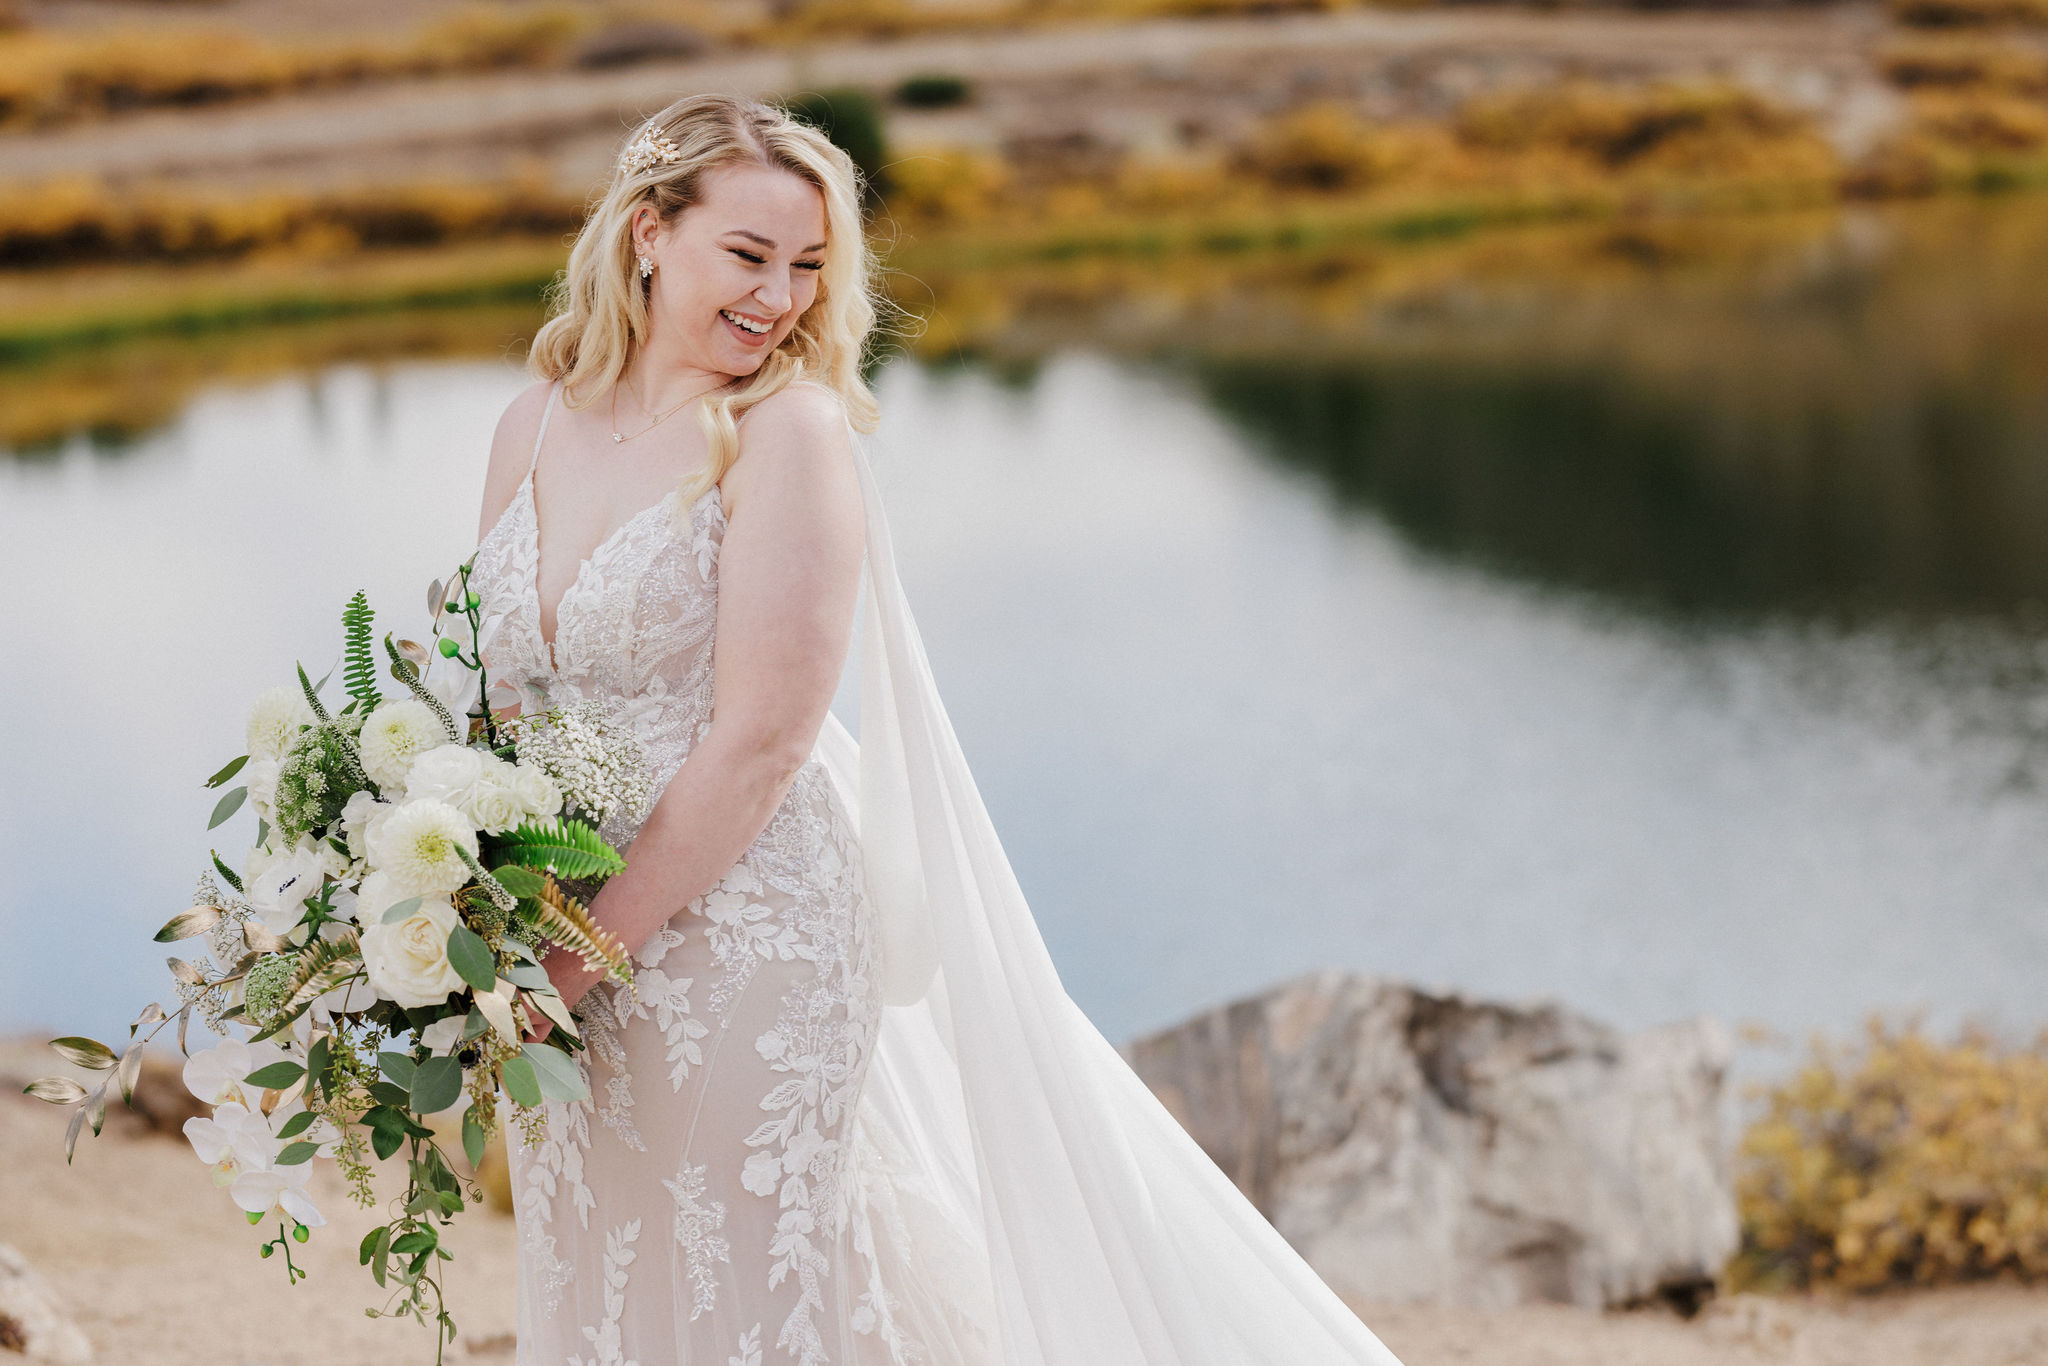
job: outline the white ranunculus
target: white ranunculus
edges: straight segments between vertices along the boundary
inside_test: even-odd
[[[328,862],[320,849],[303,844],[266,866],[260,877],[245,882],[250,907],[272,934],[287,934],[303,917],[305,900],[320,887],[328,873]]]
[[[313,724],[316,720],[300,688],[280,686],[266,690],[254,702],[246,725],[246,745],[251,759],[280,759],[298,734],[300,727]]]
[[[476,832],[469,819],[452,805],[431,799],[403,803],[385,819],[368,840],[370,865],[388,878],[400,896],[452,893],[471,878],[469,867],[461,855],[464,851],[473,858],[480,852]]]
[[[519,764],[514,767],[512,783],[515,791],[527,814],[536,819],[549,819],[559,815],[563,802],[563,793],[553,779],[536,765]]]
[[[265,821],[274,825],[274,804],[281,763],[277,758],[261,757],[252,759],[243,767],[242,776],[247,787],[249,806]]]
[[[449,744],[447,733],[436,714],[422,702],[411,698],[381,702],[364,723],[357,742],[365,773],[386,793],[403,790],[411,767],[418,756],[434,748]]]
[[[463,981],[447,958],[447,942],[459,920],[456,912],[446,899],[425,899],[410,914],[388,925],[379,918],[364,926],[359,945],[371,985],[382,995],[409,1009],[439,1004],[450,992],[463,988]]]

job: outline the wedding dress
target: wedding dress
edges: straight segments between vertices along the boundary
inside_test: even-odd
[[[1227,1366],[1400,1366],[1197,1147],[1062,990],[946,720],[897,580],[876,484],[855,432],[867,527],[860,745],[831,717],[761,836],[716,886],[681,910],[636,953],[636,988],[601,983],[582,1002],[589,1100],[548,1105],[542,1142],[508,1133],[520,1245],[518,1359],[522,1366]],[[471,583],[482,598],[491,677],[517,687],[527,708],[598,698],[635,726],[663,787],[709,728],[723,498],[715,485],[686,509],[675,493],[621,525],[584,563],[560,603],[552,652],[540,633],[533,475],[557,394],[551,391],[526,478],[478,547]],[[632,825],[608,825],[604,834],[631,859]]]

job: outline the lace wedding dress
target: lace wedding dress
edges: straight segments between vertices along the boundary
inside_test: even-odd
[[[900,591],[875,482],[855,436],[868,531],[860,747],[832,717],[764,832],[718,884],[680,911],[636,953],[636,988],[602,983],[582,1003],[590,1100],[548,1105],[543,1141],[510,1140],[520,1246],[518,1359],[522,1366],[1074,1366],[1398,1365],[1175,1123],[1061,989],[951,734]],[[559,606],[553,647],[540,634],[533,476],[557,394],[551,392],[526,479],[478,547],[471,582],[482,598],[491,677],[517,687],[527,708],[599,698],[636,728],[664,786],[709,727],[723,499],[715,486],[686,509],[675,493],[621,525],[582,566]],[[603,831],[630,858],[631,825]]]

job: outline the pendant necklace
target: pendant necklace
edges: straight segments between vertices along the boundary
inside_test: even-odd
[[[612,391],[611,408],[612,422],[611,437],[615,444],[637,437],[650,430],[672,414],[714,390],[708,390],[692,395],[665,412],[661,413],[640,430],[628,435],[618,430],[616,422],[616,384]],[[622,373],[621,377],[643,412],[647,412],[646,405],[640,399],[629,378]]]

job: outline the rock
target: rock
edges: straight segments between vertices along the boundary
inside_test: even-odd
[[[193,1096],[183,1081],[182,1062],[174,1057],[146,1051],[136,1079],[132,1101],[132,1111],[152,1131],[174,1137],[181,1137],[186,1119],[208,1116],[212,1109]]]
[[[92,1348],[83,1331],[62,1308],[50,1287],[14,1248],[0,1243],[0,1352],[21,1355],[28,1363],[84,1363],[92,1361]]]
[[[1738,1227],[1720,1109],[1732,1041],[1719,1024],[1706,1018],[1629,1036],[1553,1005],[1518,1007],[1472,1002],[1366,976],[1330,972],[1302,978],[1128,1045],[1125,1056],[1184,1126],[1336,1291],[1353,1301],[1497,1308],[1534,1300],[1609,1307],[1661,1296],[1694,1306],[1737,1245]]]

